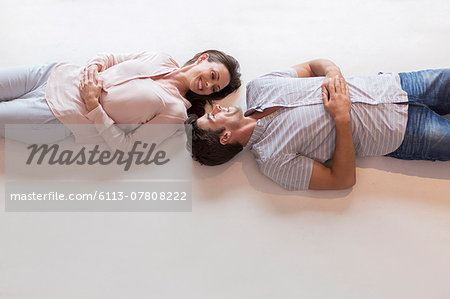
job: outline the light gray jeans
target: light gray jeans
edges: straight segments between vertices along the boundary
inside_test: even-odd
[[[45,90],[47,81],[56,63],[49,63],[51,64],[6,68],[0,69],[0,137],[5,137],[27,143],[49,143],[59,141],[64,139],[72,134],[55,116],[50,109],[45,98]],[[26,129],[8,127],[7,124],[29,124]]]

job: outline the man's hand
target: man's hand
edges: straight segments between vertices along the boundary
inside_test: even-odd
[[[103,85],[103,81],[99,78],[98,73],[98,67],[95,65],[85,69],[83,77],[80,82],[79,88],[81,97],[84,101],[86,105],[86,107],[89,112],[96,108],[99,104],[99,101]]]
[[[337,74],[335,77],[330,79],[327,83],[322,86],[322,95],[325,108],[328,113],[332,116],[335,121],[350,121],[351,101],[350,102],[349,90],[344,78],[338,76]]]

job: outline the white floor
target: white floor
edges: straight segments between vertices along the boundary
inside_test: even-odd
[[[336,192],[286,192],[259,173],[250,153],[243,153],[228,165],[212,168],[195,165],[193,213],[0,213],[0,298],[450,298],[450,162],[401,161],[388,158],[357,159],[357,185],[351,190]],[[235,56],[241,63],[244,84],[261,73],[286,67],[317,57],[329,58],[336,62],[345,74],[351,75],[450,67],[450,4],[447,0],[305,1],[276,0],[242,1],[130,1],[8,0],[2,2],[0,13],[0,67],[64,60],[82,64],[98,52],[133,52],[147,49],[168,52],[181,64],[196,52],[209,48],[221,49]],[[245,88],[226,101],[245,104]],[[3,144],[2,140],[1,191],[4,187]]]

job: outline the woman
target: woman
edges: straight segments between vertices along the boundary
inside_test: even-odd
[[[126,151],[130,150],[136,140],[147,140],[152,137],[142,124],[182,124],[187,117],[186,108],[191,113],[203,114],[205,102],[220,99],[234,91],[240,86],[239,64],[234,58],[217,50],[208,50],[196,55],[181,68],[171,57],[165,54],[153,52],[125,55],[103,54],[92,59],[85,68],[67,63],[53,64],[36,67],[6,69],[0,72],[0,124],[8,123],[53,124],[62,123],[71,130],[50,138],[54,141],[62,139],[70,134],[74,135],[76,142],[86,143],[98,141],[99,134],[111,148]],[[150,139],[151,143],[162,141]],[[167,132],[166,138],[174,132]],[[87,124],[95,124],[95,126],[84,126]]]

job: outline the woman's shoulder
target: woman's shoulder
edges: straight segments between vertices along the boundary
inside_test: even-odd
[[[163,62],[167,64],[169,66],[176,67],[174,68],[178,68],[180,67],[178,63],[174,60],[172,56],[166,53],[162,52],[156,52],[159,54],[157,54]]]

